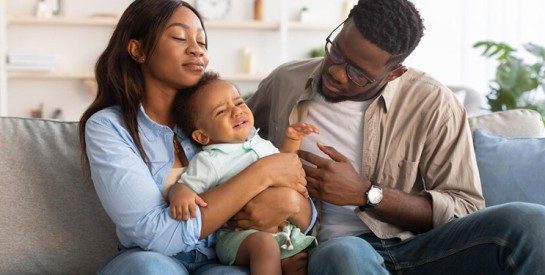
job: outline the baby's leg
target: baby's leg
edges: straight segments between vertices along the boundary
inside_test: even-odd
[[[250,235],[241,243],[234,264],[250,266],[251,274],[274,274],[278,275],[282,274],[280,262],[280,248],[275,238],[270,233],[264,232],[257,232]]]

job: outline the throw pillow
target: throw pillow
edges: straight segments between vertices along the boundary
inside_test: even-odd
[[[490,206],[515,201],[537,203],[545,205],[545,138],[514,138],[491,134],[485,130],[476,129],[474,139],[475,150],[486,206]]]

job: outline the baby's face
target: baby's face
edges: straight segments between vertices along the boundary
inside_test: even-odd
[[[211,139],[208,144],[223,143],[243,143],[247,138],[254,125],[254,118],[252,113],[234,85],[226,81],[220,80],[207,85],[197,92],[193,102],[196,106],[197,113],[196,128],[201,130]]]

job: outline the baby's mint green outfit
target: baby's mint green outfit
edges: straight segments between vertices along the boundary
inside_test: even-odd
[[[244,239],[253,233],[258,232],[257,230],[234,231],[230,229],[220,229],[217,234],[216,253],[220,261],[224,264],[228,264],[232,265],[234,263],[238,249]],[[291,230],[291,241],[293,246],[293,250],[281,249],[281,259],[290,257],[304,250],[309,250],[309,251],[317,246],[317,242],[315,237],[306,235],[301,232],[300,229],[292,224],[288,224]],[[283,244],[286,238],[283,234],[278,234],[275,237],[280,247]]]
[[[179,181],[185,183],[196,193],[201,193],[226,181],[243,170],[252,163],[260,158],[280,152],[270,141],[261,138],[257,133],[257,130],[253,129],[246,142],[235,144],[216,144],[204,146],[201,152],[197,153],[191,160],[187,168],[182,175]],[[234,231],[230,229],[220,229],[217,235],[216,253],[223,264],[233,264],[238,250],[243,240],[251,234],[257,232],[256,230]],[[296,254],[306,249],[311,249],[317,245],[315,238],[304,234],[296,227],[290,224],[292,229],[291,238],[294,250],[282,250],[281,254],[282,258],[288,257]],[[276,238],[280,245],[284,243],[285,238],[281,233]]]

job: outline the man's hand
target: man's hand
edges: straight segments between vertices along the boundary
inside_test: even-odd
[[[321,200],[336,205],[361,205],[365,204],[364,196],[365,191],[369,189],[371,184],[369,180],[358,174],[346,157],[337,151],[332,147],[317,143],[319,149],[332,159],[323,158],[309,152],[300,150],[298,153],[301,158],[317,166],[316,168],[307,166],[303,166],[306,173],[307,186],[309,193],[313,199]]]
[[[171,215],[174,219],[181,220],[186,220],[196,217],[196,204],[204,208],[207,204],[203,199],[194,192],[185,184],[177,183],[172,186],[169,191],[169,198]]]

